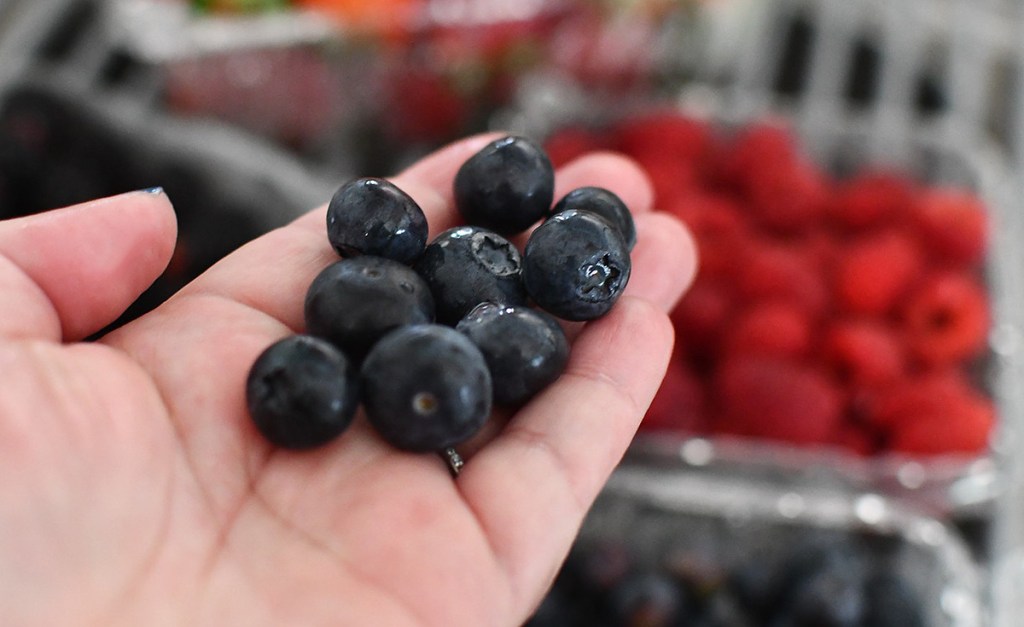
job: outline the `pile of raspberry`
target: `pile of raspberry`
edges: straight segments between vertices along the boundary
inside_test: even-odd
[[[731,435],[808,446],[840,446],[864,457],[892,451],[912,455],[975,454],[986,451],[996,412],[982,384],[990,322],[990,305],[984,280],[987,226],[985,205],[971,190],[918,183],[905,173],[866,166],[849,176],[835,178],[804,155],[792,131],[773,121],[759,121],[728,133],[674,111],[653,111],[627,118],[602,128],[565,127],[549,136],[545,147],[556,166],[588,150],[613,149],[633,157],[645,168],[655,187],[655,206],[682,219],[693,230],[701,260],[695,283],[672,314],[677,336],[672,363],[641,429],[698,435]]]

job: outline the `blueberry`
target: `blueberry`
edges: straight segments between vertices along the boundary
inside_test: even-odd
[[[549,215],[552,216],[563,211],[571,209],[591,211],[608,221],[620,234],[628,250],[632,251],[635,245],[637,235],[632,215],[625,203],[615,193],[600,187],[589,186],[576,189],[567,194],[555,204]]]
[[[560,376],[568,363],[569,343],[562,329],[556,320],[544,312],[523,307],[509,307],[487,302],[475,308],[456,325],[456,329],[466,334],[483,353],[492,377],[495,404],[510,406],[520,406]]]
[[[537,144],[524,137],[510,136],[496,140],[468,159],[459,169],[454,180],[455,205],[468,223],[483,227],[505,235],[509,235],[521,232],[542,218],[551,206],[554,193],[554,170],[549,158]]]
[[[294,449],[310,448],[327,443],[345,430],[351,422],[358,404],[358,378],[347,357],[338,349],[326,341],[306,335],[294,335],[270,345],[255,361],[248,375],[246,387],[246,399],[251,418],[260,432],[271,442],[282,447]]]
[[[779,587],[779,612],[776,614],[779,624],[797,627],[860,627],[866,608],[863,586],[865,578],[865,562],[853,546],[840,543],[805,544],[784,562],[780,570]]]
[[[455,445],[476,433],[486,420],[491,410],[491,379],[483,355],[466,336],[447,326],[432,324],[402,326],[378,341],[362,364],[363,400],[368,419],[386,441],[400,449],[418,452],[438,451]]]
[[[640,570],[630,574],[617,584],[611,592],[610,603],[613,615],[617,618],[615,624],[631,626],[635,625],[647,627],[673,627],[683,623],[683,618],[689,614],[690,601],[683,586],[664,572],[659,570]]]
[[[434,302],[428,286],[417,273],[409,267],[385,258],[365,255],[341,260],[332,264],[319,273],[308,288],[304,305],[307,333],[329,340],[355,359],[361,358],[379,338],[400,325],[433,322]]]
[[[615,303],[627,284],[631,268],[629,252],[618,232],[605,220],[590,212],[573,210],[558,213],[542,224],[531,235],[524,250],[522,276],[528,294],[541,308],[562,319],[578,321],[594,319],[606,313]]]
[[[499,234],[480,227],[464,226],[451,229],[440,234],[429,244],[421,257],[413,266],[430,287],[435,302],[437,321],[452,326],[477,305],[488,301],[510,306],[525,305],[526,293],[521,279],[522,259],[516,247]]]
[[[923,607],[921,601],[904,578],[894,573],[882,571],[874,574],[867,579],[864,586],[865,604],[866,608],[863,624],[875,627],[923,627],[926,623]]]
[[[422,253],[427,241],[428,225],[422,210],[414,200],[403,191],[385,179],[375,178],[360,178],[349,182],[339,188],[330,200],[327,211],[327,231],[329,242],[340,255],[348,257],[366,254],[384,257],[408,264],[412,262]]]

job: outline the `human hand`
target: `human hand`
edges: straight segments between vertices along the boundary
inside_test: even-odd
[[[663,213],[650,213],[651,191],[637,167],[617,156],[596,153],[558,171],[556,198],[580,185],[601,185],[618,193],[635,212],[639,236],[628,290],[608,315],[577,329],[568,371],[514,416],[497,416],[466,449],[467,465],[455,480],[440,457],[401,452],[385,444],[362,417],[327,447],[301,452],[274,449],[253,428],[244,403],[245,378],[256,356],[275,340],[303,329],[302,304],[308,283],[337,256],[327,242],[323,207],[240,248],[152,312],[94,342],[80,341],[112,321],[163,270],[174,248],[175,226],[170,202],[162,193],[134,193],[0,223],[0,368],[6,384],[0,400],[0,620],[5,625],[517,625],[529,616],[560,566],[589,507],[626,448],[666,369],[673,333],[665,314],[692,279],[696,254],[684,227]],[[491,139],[488,135],[464,140],[427,157],[393,179],[423,207],[434,235],[457,222],[449,187],[459,165]]]

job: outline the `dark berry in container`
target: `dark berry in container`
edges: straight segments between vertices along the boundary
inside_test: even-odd
[[[627,247],[631,252],[635,245],[637,236],[635,225],[631,212],[623,201],[615,193],[600,187],[588,186],[572,190],[556,203],[550,212],[551,216],[570,209],[591,211],[608,221],[611,225],[617,229]]]
[[[551,162],[541,147],[525,137],[509,136],[492,142],[465,162],[457,172],[454,182],[454,193],[456,206],[467,223],[489,229],[504,235],[520,233],[538,221],[547,213],[553,200],[554,190],[554,171]]]
[[[247,377],[246,398],[250,415],[258,430],[273,444],[289,449],[305,449],[325,444],[343,432],[352,421],[359,399],[357,373],[344,353],[324,340],[306,335],[295,335],[280,340],[269,347],[256,359]]]
[[[494,400],[496,404],[507,406],[520,406],[558,378],[565,369],[569,355],[569,343],[559,323],[551,316],[541,311],[524,307],[509,307],[485,302],[475,308],[457,324],[456,329],[466,334],[483,353],[492,377]]]
[[[432,324],[406,326],[391,332],[378,342],[364,360],[361,370],[364,407],[369,421],[383,438],[396,448],[417,452],[440,451],[453,446],[475,434],[490,415],[492,393],[491,378],[483,355],[466,336],[450,327]]]
[[[453,326],[473,308],[483,302],[492,302],[509,306],[525,305],[526,292],[521,279],[522,256],[515,246],[499,234],[481,227],[461,226],[441,233],[427,246],[423,254],[413,267],[430,287],[435,303],[437,321]]]
[[[605,314],[615,303],[625,288],[629,278],[631,267],[629,252],[619,233],[605,220],[588,211],[568,210],[552,216],[532,233],[523,253],[523,282],[529,295],[539,307],[562,319],[576,321],[590,320]]]
[[[365,255],[341,260],[325,268],[311,283],[305,298],[304,309],[307,332],[330,341],[354,358],[361,358],[379,338],[399,326],[432,322],[434,314],[434,302],[429,287],[417,273],[409,267],[386,258]]]
[[[327,211],[327,234],[332,247],[342,256],[372,255],[389,258],[408,265],[421,254],[426,244],[428,233],[427,221],[420,207],[411,197],[392,183],[384,179],[368,177],[353,180],[340,187],[330,200]]]

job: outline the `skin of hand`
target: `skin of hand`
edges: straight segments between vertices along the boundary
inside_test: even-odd
[[[556,198],[581,185],[601,185],[619,194],[634,211],[639,235],[628,290],[607,316],[576,327],[568,372],[514,415],[496,417],[466,449],[466,467],[454,481],[440,457],[399,452],[378,438],[361,415],[340,438],[317,450],[297,452],[275,449],[258,436],[244,403],[245,378],[256,356],[274,341],[303,329],[302,304],[306,288],[319,271],[337,258],[326,240],[324,206],[239,248],[153,311],[95,341],[81,341],[110,322],[162,272],[173,252],[176,229],[171,201],[162,193],[136,192],[0,223],[0,368],[5,384],[0,403],[0,624],[11,625],[518,625],[528,618],[550,584],[594,498],[619,462],[664,374],[674,339],[667,313],[692,280],[696,264],[694,244],[683,226],[666,214],[652,212],[650,184],[635,164],[608,152],[582,157],[557,172]],[[450,184],[459,165],[495,136],[487,135],[456,141],[391,179],[422,205],[434,235],[457,223]]]

